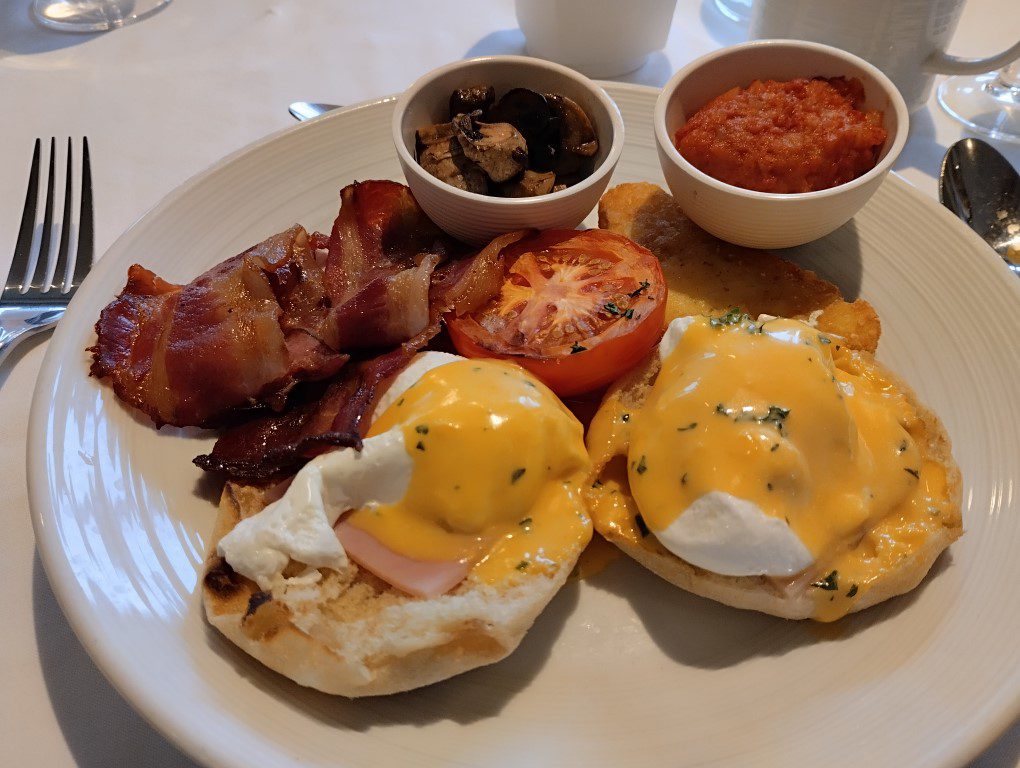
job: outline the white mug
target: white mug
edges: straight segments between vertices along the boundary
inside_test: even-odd
[[[911,113],[924,106],[930,96],[935,74],[976,74],[1000,68],[1020,56],[1020,41],[1004,52],[982,59],[964,59],[948,55],[945,51],[958,23],[965,0],[755,0],[750,25],[750,39],[786,38],[807,40],[832,45],[862,57],[883,71],[901,92]]]
[[[590,77],[603,78],[615,77],[635,70],[644,64],[649,55],[665,46],[677,0],[524,0],[516,0],[515,7],[519,25],[525,36],[527,53],[532,56],[561,63]]]

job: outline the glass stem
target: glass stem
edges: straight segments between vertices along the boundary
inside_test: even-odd
[[[997,85],[1006,88],[1015,90],[1020,89],[1020,58],[998,71],[997,76]]]

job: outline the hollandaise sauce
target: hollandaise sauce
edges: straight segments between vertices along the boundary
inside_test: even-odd
[[[368,437],[394,429],[401,430],[413,467],[409,489],[398,503],[357,509],[346,519],[393,551],[415,560],[471,563],[476,577],[493,584],[521,572],[547,572],[558,567],[566,555],[584,546],[591,537],[591,524],[580,492],[589,463],[581,425],[551,391],[518,366],[494,360],[462,360],[429,371],[374,422]]]
[[[722,318],[696,318],[668,354],[643,406],[630,414],[619,402],[600,413],[588,437],[599,464],[606,466],[594,482],[602,487],[590,495],[598,524],[635,541],[653,533],[668,547],[666,532],[679,530],[675,523],[709,499],[729,499],[742,509],[753,508],[773,530],[781,520],[795,536],[810,565],[798,574],[783,574],[791,582],[806,579],[816,604],[816,619],[832,620],[844,615],[877,577],[915,550],[952,509],[947,499],[945,472],[938,463],[925,460],[917,440],[923,437],[923,425],[906,395],[860,354],[805,323],[780,318],[758,322],[733,312]],[[704,540],[715,534],[705,524],[696,531]],[[729,574],[776,576],[766,571]]]

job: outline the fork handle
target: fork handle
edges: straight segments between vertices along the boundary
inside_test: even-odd
[[[64,314],[65,308],[58,306],[48,306],[43,305],[32,307],[0,307],[0,366],[19,342],[37,333],[51,329]]]

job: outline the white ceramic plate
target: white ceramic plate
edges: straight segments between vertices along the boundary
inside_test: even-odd
[[[165,734],[201,761],[217,766],[542,765],[955,765],[975,755],[1020,712],[1020,511],[1013,487],[1020,462],[1020,285],[993,253],[944,209],[892,176],[855,220],[827,239],[798,250],[793,256],[876,306],[885,326],[879,356],[907,378],[945,420],[964,474],[965,534],[916,592],[830,626],[788,622],[730,609],[680,592],[624,558],[590,581],[568,583],[509,660],[416,692],[375,700],[348,701],[303,690],[236,651],[203,623],[197,584],[219,490],[190,463],[211,441],[200,431],[154,430],[119,405],[110,389],[88,378],[86,350],[98,312],[123,285],[128,264],[141,261],[169,279],[186,281],[206,268],[296,221],[328,232],[341,186],[355,179],[400,178],[388,131],[392,100],[352,108],[278,134],[237,153],[174,192],[115,243],[80,291],[49,345],[33,402],[28,453],[30,496],[39,549],[54,590],[81,641],[120,691]],[[627,144],[614,181],[661,180],[650,122],[656,90],[610,84],[627,124]]]

